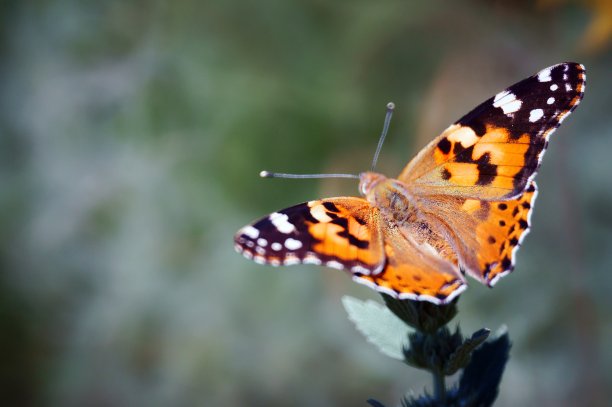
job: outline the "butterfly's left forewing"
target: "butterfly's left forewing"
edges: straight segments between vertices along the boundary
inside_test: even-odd
[[[379,272],[383,267],[385,259],[379,221],[378,211],[362,198],[341,197],[306,202],[271,214],[239,230],[235,237],[235,248],[246,257],[262,264],[269,264],[274,266],[299,264],[301,263],[323,265],[334,268],[367,275]]]

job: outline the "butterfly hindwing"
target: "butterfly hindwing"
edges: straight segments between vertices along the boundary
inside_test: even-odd
[[[305,263],[324,265],[334,268],[365,274],[375,273],[381,271],[385,260],[377,210],[371,207],[367,201],[361,198],[341,197],[306,202],[271,214],[239,230],[235,237],[236,249],[246,257],[263,264],[270,264],[275,266]]]
[[[381,273],[372,275],[363,275],[357,274],[353,276],[354,281],[371,287],[378,291],[400,299],[423,300],[439,304],[448,303],[466,289],[465,280],[455,265],[433,253],[431,248],[403,234],[396,228],[383,229],[385,245],[386,263]]]
[[[513,271],[515,264],[515,255],[531,227],[531,216],[533,205],[537,196],[537,187],[535,181],[531,181],[524,193],[515,199],[501,202],[491,202],[483,201],[483,204],[490,203],[489,215],[486,221],[479,224],[476,231],[479,248],[475,252],[479,267],[477,276],[488,285],[493,286],[502,277]]]
[[[563,63],[544,69],[535,75],[513,85],[481,104],[448,128],[413,159],[397,178],[409,185],[415,194],[440,194],[487,200],[504,200],[520,195],[532,180],[539,166],[550,136],[563,120],[580,102],[584,94],[586,77],[584,67],[576,63]]]
[[[459,263],[460,267],[476,279],[490,286],[494,285],[499,279],[513,270],[515,262],[515,255],[530,228],[532,208],[537,194],[536,184],[533,180],[523,194],[511,200],[499,201],[490,201],[441,196],[427,196],[419,203],[423,210],[423,216],[433,225],[445,225],[457,258],[449,260]],[[425,208],[436,208],[433,211]]]

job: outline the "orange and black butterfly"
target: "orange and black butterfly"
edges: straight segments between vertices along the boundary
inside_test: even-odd
[[[436,304],[448,303],[466,288],[466,273],[490,287],[514,269],[516,252],[530,228],[530,218],[537,191],[534,179],[552,133],[580,102],[585,90],[585,68],[582,64],[568,62],[549,67],[488,99],[449,127],[417,154],[395,180],[373,171],[359,174],[359,190],[363,197],[338,197],[310,201],[271,214],[239,230],[235,237],[235,249],[258,263],[276,266],[304,263],[322,265],[347,271],[355,281],[396,298],[429,301]]]

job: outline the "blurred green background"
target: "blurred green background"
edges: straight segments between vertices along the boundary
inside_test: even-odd
[[[585,100],[554,136],[538,178],[540,193],[533,218],[534,227],[518,256],[517,271],[490,291],[474,282],[461,298],[459,320],[464,332],[507,325],[514,345],[498,399],[499,406],[533,405],[548,406],[605,405],[612,380],[612,114],[612,4],[609,0],[571,1],[325,1],[321,0],[133,1],[6,1],[1,3],[0,126],[0,405],[117,406],[360,406],[371,396],[393,406],[409,388],[420,394],[431,377],[381,355],[352,327],[340,303],[342,295],[378,299],[375,292],[353,283],[341,272],[312,267],[266,268],[247,261],[233,251],[232,235],[239,227],[274,210],[317,197],[357,194],[357,182],[342,180],[261,180],[260,169],[294,172],[357,172],[367,169],[381,128],[386,102],[395,101],[397,110],[378,170],[392,176],[430,139],[482,100],[546,66],[571,59],[586,64],[588,80]]]

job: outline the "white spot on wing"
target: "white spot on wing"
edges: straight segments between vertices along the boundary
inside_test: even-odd
[[[557,84],[553,84],[550,86],[550,90],[552,91],[556,91],[558,89],[558,85]]]
[[[454,291],[442,302],[444,303],[448,303],[452,301],[452,300],[463,292],[467,289],[467,285],[464,284],[460,286]]]
[[[510,103],[506,104],[502,106],[501,105],[502,109],[506,115],[510,115],[518,111],[522,105],[522,101],[518,100],[515,100]]]
[[[534,109],[530,111],[530,114],[529,121],[532,122],[532,123],[537,121],[543,117],[544,113],[542,109]]]
[[[308,253],[304,258],[302,262],[305,264],[310,264],[319,265],[322,263],[321,260],[312,253]]]
[[[345,267],[340,263],[336,261],[332,260],[326,262],[326,266],[337,269],[341,270]]]
[[[303,246],[301,241],[295,239],[289,238],[285,240],[284,244],[287,249],[292,250],[297,250],[301,248]]]
[[[554,103],[555,99],[554,97],[549,97],[547,100],[547,104],[550,105]]]
[[[249,225],[250,226],[246,226],[238,232],[247,236],[252,239],[257,239],[259,236],[259,230],[254,227]]]
[[[566,83],[565,86],[566,91],[569,92],[573,89],[572,88],[570,84],[568,83]]]
[[[503,277],[504,277],[510,273],[511,272],[510,268],[509,270],[506,270],[498,274],[489,282],[489,286],[492,287]]]
[[[263,238],[259,238],[257,241],[257,243],[258,245],[263,247],[267,246],[268,242],[267,240]]]
[[[475,132],[471,128],[466,126],[462,126],[455,130],[450,133],[447,137],[448,140],[454,142],[459,142],[465,149],[475,144],[479,139]]]
[[[370,280],[362,278],[358,276],[353,276],[352,280],[360,284],[365,285],[375,290],[377,289],[377,285],[373,282]]]
[[[407,299],[417,301],[419,298],[420,297],[413,293],[404,292],[398,294],[397,298],[402,300]],[[434,303],[438,305],[442,303],[441,302],[440,300],[436,300],[438,301]]]
[[[269,219],[273,225],[277,228],[278,231],[285,234],[289,234],[295,230],[295,226],[288,221],[288,215],[275,212],[269,216]]]
[[[499,103],[498,105],[499,100],[503,99],[504,98],[510,94],[510,92],[506,90],[503,91],[495,95],[493,104],[495,107],[499,107]]]
[[[377,275],[381,273],[384,269],[384,263],[382,263],[373,271],[373,275]]]
[[[280,243],[276,242],[275,242],[271,244],[271,248],[275,251],[280,251],[282,249],[282,245]]]
[[[323,205],[317,205],[313,207],[312,207],[310,211],[312,216],[320,222],[327,223],[329,222],[333,219],[327,215],[325,209]]]
[[[257,246],[259,247],[255,247],[255,249],[256,253],[261,255],[265,255],[265,249],[261,247]]]
[[[551,75],[551,68],[553,67],[548,67],[550,68],[546,68],[539,72],[537,76],[539,82],[548,82],[552,80]]]
[[[394,298],[398,298],[398,294],[393,289],[378,285],[376,288],[377,291],[388,295]]]
[[[287,265],[292,265],[299,264],[300,262],[299,258],[295,257],[289,257],[284,260],[283,264],[289,266]]]
[[[516,97],[511,91],[506,90],[497,94],[494,99],[493,106],[499,108],[501,108],[506,115],[511,115],[519,110],[522,104],[520,100],[516,99]]]
[[[370,274],[370,270],[359,265],[355,265],[357,266],[353,266],[351,269],[352,272],[361,274],[368,275]]]
[[[253,261],[254,261],[259,264],[266,264],[265,258],[261,256],[257,255],[253,257]]]

